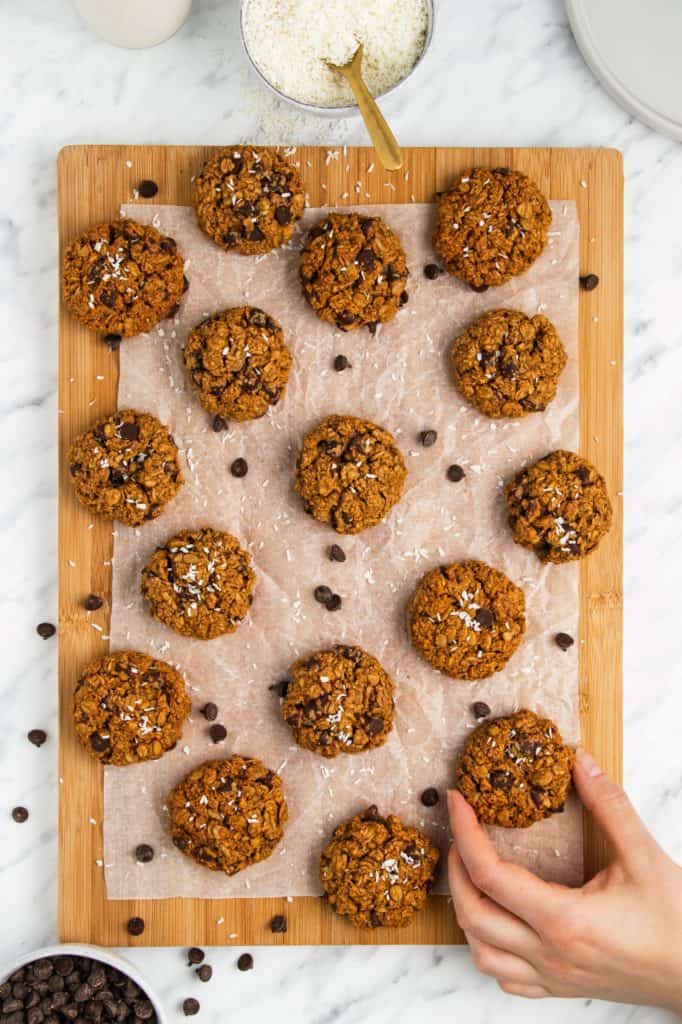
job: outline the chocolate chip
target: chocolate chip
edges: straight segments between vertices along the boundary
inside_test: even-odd
[[[248,241],[255,242],[263,241],[265,238],[265,236],[258,226],[254,225],[254,226],[250,233],[246,236]]]
[[[507,790],[511,788],[512,782],[512,778],[510,772],[498,770],[496,771],[491,771],[488,776],[491,786],[496,789]]]
[[[586,291],[591,291],[597,288],[599,284],[599,277],[595,274],[592,273],[580,276],[579,281],[581,288]]]
[[[101,608],[104,602],[102,598],[93,594],[89,594],[83,601],[83,607],[88,611],[95,611]]]
[[[237,964],[237,968],[241,971],[248,971],[254,968],[254,962],[252,954],[247,953],[243,953],[238,959]]]
[[[41,747],[46,742],[47,736],[46,732],[41,729],[33,729],[28,732],[27,737],[32,744],[37,747]]]
[[[190,966],[203,963],[205,957],[205,953],[200,947],[191,947],[188,951],[188,965]]]
[[[217,415],[213,417],[212,423],[212,427],[213,431],[217,433],[227,429],[228,425],[226,421],[220,416]]]
[[[384,719],[379,716],[372,716],[367,723],[367,732],[371,735],[378,735],[383,729],[385,724]]]
[[[325,606],[328,611],[335,611],[340,609],[342,605],[342,598],[337,594],[333,593],[329,599],[325,602]]]
[[[248,472],[248,464],[244,458],[237,458],[231,463],[230,471],[233,476],[237,478],[242,478],[246,476]]]
[[[479,285],[472,285],[470,286],[473,291],[477,293],[483,293],[487,291],[490,285],[484,284]]]
[[[329,559],[332,561],[338,562],[340,563],[345,562],[346,558],[345,552],[343,550],[338,544],[332,544],[329,549]]]
[[[427,807],[434,807],[439,801],[439,794],[437,788],[431,787],[423,791],[420,798],[423,805]]]
[[[126,478],[123,473],[117,470],[110,470],[109,475],[109,481],[114,487],[118,487],[122,486],[126,482]]]
[[[423,447],[431,447],[437,440],[437,432],[434,430],[425,430],[419,433],[419,440]]]
[[[376,260],[376,256],[374,252],[371,248],[365,247],[359,251],[357,259],[362,269],[369,271],[374,267]]]
[[[198,1014],[200,1009],[200,1004],[198,1000],[194,998],[186,998],[182,1004],[182,1009],[185,1016],[192,1016]]]
[[[401,306],[407,304],[409,300],[409,293],[405,290],[400,294],[399,301]]]
[[[118,429],[118,434],[122,439],[130,441],[135,441],[139,439],[140,432],[140,428],[138,424],[134,422],[123,422]]]
[[[103,340],[107,347],[112,351],[117,350],[120,346],[122,339],[122,335],[115,333],[108,333],[103,336]]]
[[[332,591],[328,586],[322,585],[318,585],[313,592],[315,600],[325,605],[330,600],[333,595]]]
[[[189,288],[189,281],[185,275],[183,273],[183,289],[182,287],[183,295]]]
[[[484,702],[478,701],[473,703],[471,709],[476,719],[482,719],[488,717],[491,713],[491,708]]]
[[[475,619],[483,628],[489,628],[493,626],[495,619],[493,612],[487,608],[478,608],[475,613]]]
[[[142,198],[153,198],[158,192],[158,185],[152,180],[144,180],[139,183],[137,190],[139,194]]]
[[[434,280],[440,276],[442,272],[441,268],[435,264],[431,263],[424,266],[424,276],[430,280]]]
[[[558,632],[554,638],[557,645],[562,651],[567,651],[575,642],[572,636],[563,632]]]
[[[362,815],[364,821],[376,822],[382,820],[380,815],[378,809],[377,805],[369,805]]]
[[[278,223],[283,226],[290,223],[292,216],[290,208],[285,205],[280,205],[275,210],[275,218]]]
[[[334,362],[334,367],[335,371],[340,372],[344,371],[346,369],[351,365],[345,355],[340,354],[335,357]]]
[[[376,928],[381,926],[382,922],[375,910],[371,908],[370,913],[370,922],[372,927]]]
[[[199,978],[202,982],[207,982],[211,980],[213,973],[212,967],[208,964],[204,964],[195,971],[195,972]]]
[[[576,472],[582,484],[585,485],[590,482],[590,470],[585,466],[579,466]]]
[[[36,627],[36,631],[41,638],[46,639],[50,638],[56,634],[56,627],[51,623],[47,622],[43,622]]]
[[[22,806],[17,806],[12,809],[11,815],[13,819],[17,823],[24,823],[28,820],[29,814],[28,810]]]
[[[371,322],[367,324],[367,329],[371,336],[374,336],[376,333],[378,325],[378,322]]]
[[[545,791],[542,787],[536,786],[531,786],[531,796],[536,806],[541,806],[544,800],[545,795]]]
[[[217,719],[218,709],[216,704],[212,702],[207,702],[201,710],[201,713],[208,722],[213,722]]]
[[[337,321],[337,326],[342,327],[350,326],[356,322],[357,317],[351,310],[343,310],[338,314]]]
[[[281,680],[269,686],[269,690],[275,693],[282,699],[286,696],[290,682],[289,680]]]
[[[270,929],[273,934],[282,934],[287,932],[287,923],[286,918],[282,915],[275,915],[270,922]]]
[[[145,931],[145,921],[140,917],[132,917],[127,923],[127,931],[132,936],[139,936]]]
[[[216,744],[224,741],[227,736],[227,731],[223,724],[217,723],[211,726],[209,731],[212,741]]]
[[[149,844],[141,843],[135,849],[135,858],[138,863],[150,863],[154,858],[154,850]]]
[[[452,482],[460,482],[466,475],[464,470],[459,464],[452,464],[447,471],[447,479]]]
[[[109,749],[109,740],[101,736],[99,733],[96,732],[90,735],[89,741],[93,750],[98,753],[103,753]]]

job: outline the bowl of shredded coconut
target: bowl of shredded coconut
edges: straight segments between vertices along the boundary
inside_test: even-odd
[[[340,117],[355,113],[358,109],[349,86],[342,76],[330,69],[326,62],[342,65],[349,61],[360,43],[364,46],[362,72],[369,89],[375,98],[386,96],[407,80],[424,57],[432,37],[434,15],[433,0],[241,0],[241,35],[248,59],[262,81],[281,98],[304,110],[323,115]]]

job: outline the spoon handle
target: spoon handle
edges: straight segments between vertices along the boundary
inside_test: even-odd
[[[384,168],[390,171],[399,169],[403,162],[402,152],[391,130],[363,79],[359,73],[353,73],[346,76],[352,89],[360,111],[371,139],[375,147],[379,159]]]

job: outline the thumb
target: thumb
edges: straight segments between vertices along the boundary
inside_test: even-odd
[[[576,753],[574,779],[577,791],[585,807],[590,811],[609,841],[614,856],[626,866],[634,867],[646,861],[650,861],[651,847],[656,844],[621,786],[604,773],[591,755],[579,747]]]

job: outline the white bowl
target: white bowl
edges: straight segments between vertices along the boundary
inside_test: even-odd
[[[7,967],[0,968],[0,983],[4,982],[17,970],[37,960],[48,957],[63,956],[82,956],[114,968],[132,979],[144,992],[153,1006],[156,1013],[158,1024],[169,1024],[169,1018],[164,1011],[159,996],[154,993],[146,979],[142,976],[134,965],[124,957],[96,946],[84,944],[63,944],[45,947],[21,956],[12,964]]]
[[[280,90],[270,82],[260,69],[249,51],[244,32],[244,10],[245,0],[241,0],[240,21],[240,30],[242,45],[248,61],[252,69],[267,89],[280,99],[286,102],[302,112],[309,113],[322,117],[333,118],[339,118],[357,115],[360,111],[356,104],[334,107],[312,104],[297,100],[289,96]],[[413,66],[406,76],[382,93],[375,97],[378,100],[393,94],[405,84],[412,76],[424,59],[430,47],[433,37],[435,17],[435,0],[425,0],[427,12],[427,26],[426,35],[422,52]]]

